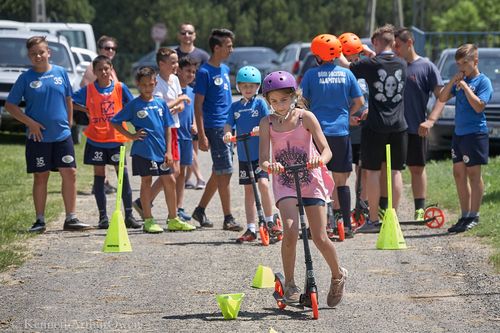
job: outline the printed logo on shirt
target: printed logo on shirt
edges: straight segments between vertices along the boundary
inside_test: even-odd
[[[37,80],[35,81],[30,82],[29,86],[34,89],[40,88],[43,84],[42,81]]]
[[[397,70],[394,74],[394,76],[388,75],[384,69],[380,69],[377,71],[380,81],[375,81],[374,86],[379,92],[375,95],[375,100],[382,102],[390,101],[396,103],[402,100],[402,97],[401,93],[404,87],[404,82],[402,79],[402,70]]]
[[[36,167],[39,168],[44,167],[45,165],[44,157],[36,157]]]
[[[146,118],[148,115],[148,111],[144,110],[141,110],[137,112],[137,117],[141,119]]]
[[[223,83],[223,79],[219,76],[215,76],[213,80],[214,80],[214,84],[218,86],[219,86]]]
[[[58,85],[62,85],[63,83],[63,78],[61,77],[54,77],[53,80],[54,80],[54,84]]]
[[[101,104],[101,111],[104,116],[113,116],[115,113],[115,104],[113,100],[104,100]]]
[[[111,160],[114,162],[119,162],[120,158],[120,154],[115,154],[111,156]]]
[[[70,155],[66,155],[62,157],[62,160],[63,162],[68,164],[73,162],[74,161],[74,157]]]
[[[346,72],[340,71],[320,71],[317,73],[319,80],[319,84],[345,84],[346,82]]]
[[[239,119],[241,115],[240,116],[240,112],[235,112],[234,115],[235,120]]]

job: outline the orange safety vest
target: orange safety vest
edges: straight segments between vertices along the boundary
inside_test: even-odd
[[[117,131],[111,126],[110,121],[118,111],[119,111],[123,108],[122,97],[122,86],[120,82],[115,82],[113,91],[108,95],[100,94],[93,83],[87,84],[87,91],[86,106],[89,111],[89,124],[84,132],[87,137],[93,141],[105,143],[110,142],[126,142],[130,140]],[[125,123],[122,125],[126,128]]]

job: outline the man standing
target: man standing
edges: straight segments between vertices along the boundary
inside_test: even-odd
[[[438,118],[444,106],[437,98],[443,88],[443,84],[440,73],[435,65],[427,59],[419,56],[414,49],[414,38],[412,32],[406,28],[401,28],[395,32],[395,54],[407,62],[407,69],[406,86],[403,97],[405,118],[408,125],[408,140],[406,165],[408,165],[411,175],[411,182],[415,208],[415,220],[424,220],[425,203],[427,183],[425,168],[427,153],[428,141],[427,136],[430,129]],[[428,118],[426,116],[426,111],[430,93],[434,93],[436,97],[436,102]]]
[[[202,49],[195,47],[194,42],[196,38],[196,32],[194,26],[190,23],[182,23],[179,27],[178,35],[178,39],[180,44],[175,50],[177,52],[179,59],[189,55],[190,58],[200,65],[204,64],[208,61],[209,57],[208,53]]]

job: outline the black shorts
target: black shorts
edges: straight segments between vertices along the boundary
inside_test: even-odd
[[[407,136],[408,136],[407,155],[406,164],[409,166],[425,166],[426,162],[428,146],[428,140],[426,137],[422,137],[417,134],[412,134],[408,133]]]
[[[71,136],[62,141],[54,142],[36,142],[30,139],[27,140],[26,145],[25,155],[28,173],[36,173],[50,171],[56,171],[60,168],[76,168],[76,163],[73,142]]]
[[[351,144],[352,156],[352,163],[356,165],[359,165],[360,158],[361,152],[361,144]]]
[[[248,162],[244,161],[239,161],[239,184],[242,185],[247,185],[251,184],[251,180],[249,176],[250,174],[248,166]],[[254,161],[252,161],[252,167],[254,172],[254,176],[256,181],[261,178],[264,178],[269,179],[269,176],[267,172],[262,169],[259,165],[258,160]]]
[[[325,206],[325,200],[318,198],[313,198],[305,197],[307,198],[302,198],[303,205],[304,207],[315,206]],[[296,197],[289,196],[281,198],[277,203],[276,201],[276,205],[279,209],[279,203],[284,199],[293,198],[297,199],[297,197]]]
[[[489,138],[487,133],[474,133],[461,136],[453,134],[452,141],[452,149],[451,151],[453,163],[464,162],[468,168],[477,165],[484,165],[488,164],[489,148]]]
[[[389,133],[378,133],[365,126],[362,130],[361,153],[362,168],[376,171],[381,170],[382,163],[386,161],[386,144],[390,144],[391,148],[391,166],[392,170],[403,170],[405,167],[407,143],[407,132],[405,131]]]
[[[159,176],[172,174],[173,172],[172,168],[165,167],[162,160],[158,162],[149,160],[137,155],[132,155],[132,174],[135,176],[142,176],[140,177],[149,176]]]
[[[344,136],[326,136],[327,141],[330,148],[332,152],[332,159],[327,163],[327,167],[330,171],[338,173],[344,173],[352,171],[352,152],[351,148],[350,135]]]
[[[113,148],[100,148],[95,146],[88,142],[87,142],[85,146],[84,155],[84,164],[91,165],[119,165],[120,155],[120,146]]]

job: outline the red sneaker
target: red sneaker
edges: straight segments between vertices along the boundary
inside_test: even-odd
[[[252,232],[251,230],[247,229],[245,233],[236,240],[237,243],[250,242],[254,241],[258,238],[257,237],[256,233]]]

